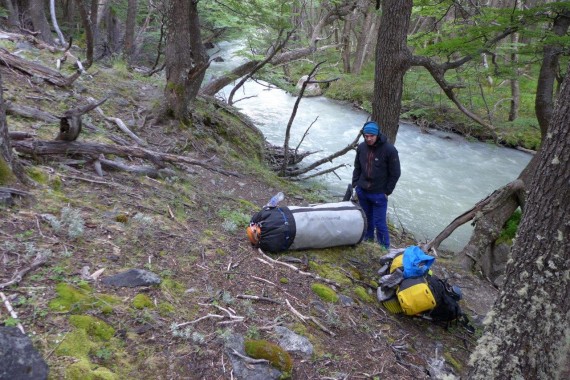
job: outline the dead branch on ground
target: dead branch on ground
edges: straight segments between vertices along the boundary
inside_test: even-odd
[[[19,271],[9,281],[4,283],[0,283],[0,290],[11,285],[19,283],[27,273],[34,270],[43,265],[47,262],[48,257],[46,255],[38,254],[30,266]]]
[[[64,76],[58,72],[47,67],[24,59],[12,54],[3,48],[0,48],[0,64],[1,64],[9,68],[15,69],[31,77],[38,77],[58,87],[68,87],[78,78],[81,73],[77,72],[69,77]]]
[[[306,322],[308,320],[312,321],[314,323],[323,331],[332,336],[337,336],[333,332],[328,329],[313,316],[305,316],[303,315],[292,306],[286,298],[286,303],[295,316],[299,318],[302,322]]]
[[[241,177],[237,173],[221,169],[207,164],[205,161],[172,154],[158,152],[139,147],[131,146],[121,146],[95,143],[56,141],[34,140],[29,140],[25,141],[12,141],[12,147],[21,153],[34,156],[78,154],[90,156],[97,158],[102,154],[109,154],[124,157],[134,157],[148,160],[161,167],[165,167],[165,162],[176,164],[184,164],[200,166],[206,169],[230,176]]]

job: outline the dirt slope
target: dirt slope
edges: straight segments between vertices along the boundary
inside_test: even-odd
[[[254,143],[254,130],[210,102],[200,102],[193,123],[189,126],[146,123],[149,108],[160,99],[161,82],[146,80],[119,69],[100,66],[94,69],[94,74],[82,76],[71,89],[59,89],[2,67],[6,100],[27,103],[57,114],[92,97],[98,99],[111,93],[112,97],[102,108],[107,116],[120,118],[149,145],[148,149],[188,156],[238,175],[225,175],[199,166],[171,167],[177,173],[160,179],[107,170],[102,178],[93,171],[91,156],[20,157],[38,186],[27,189],[32,196],[16,200],[12,206],[0,208],[0,284],[9,281],[14,273],[29,266],[37,255],[49,256],[47,263],[25,275],[20,282],[4,289],[25,329],[48,362],[52,378],[76,378],[231,379],[233,374],[223,343],[230,334],[239,333],[247,338],[277,341],[272,327],[283,325],[309,339],[315,349],[310,359],[293,354],[292,379],[428,378],[429,363],[436,359],[436,347],[445,360],[445,372],[461,375],[476,339],[459,326],[443,327],[422,319],[390,314],[374,300],[379,256],[383,254],[377,246],[367,243],[352,247],[285,253],[272,259],[295,261],[289,264],[337,283],[336,292],[352,299],[332,303],[321,300],[310,287],[321,281],[269,260],[249,245],[243,229],[248,220],[278,189],[286,192],[285,206],[325,201],[322,190],[285,184],[260,163],[262,142]],[[435,263],[436,273],[443,275],[443,267],[454,283],[462,286],[465,296],[464,309],[479,320],[490,308],[496,290],[470,274],[460,272],[442,258]],[[141,288],[110,288],[102,285],[100,279],[133,268],[146,269],[161,277],[161,285]],[[117,136],[129,140],[93,110],[86,120],[96,129],[87,129],[78,140],[110,143]],[[28,131],[43,139],[54,138],[58,126],[10,115],[8,121],[10,130]],[[143,159],[121,158],[126,165],[151,165]],[[96,323],[80,324],[77,315],[95,318]],[[15,324],[2,309],[0,323]],[[88,276],[103,268],[104,272],[95,280]],[[294,311],[318,321],[300,320]],[[246,296],[262,297],[276,301],[250,300]],[[409,245],[395,237],[396,245]]]

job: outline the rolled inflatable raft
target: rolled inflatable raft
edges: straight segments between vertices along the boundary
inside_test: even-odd
[[[303,207],[299,206],[277,207],[265,207],[259,212],[253,216],[246,232],[252,244],[268,252],[281,252],[287,250],[296,250],[326,248],[336,246],[353,245],[361,242],[366,231],[366,217],[360,206],[350,201],[322,204]]]

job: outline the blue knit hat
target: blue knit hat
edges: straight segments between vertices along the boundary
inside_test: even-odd
[[[379,128],[377,123],[372,121],[370,121],[365,123],[362,129],[363,134],[366,134],[379,135]]]

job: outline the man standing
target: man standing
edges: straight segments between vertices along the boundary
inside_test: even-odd
[[[377,123],[372,121],[365,123],[361,131],[366,142],[358,144],[352,180],[352,185],[356,190],[360,204],[367,217],[367,230],[364,239],[374,241],[374,232],[376,228],[376,235],[379,244],[387,249],[391,246],[387,221],[387,209],[388,197],[393,191],[400,176],[400,165],[398,153],[395,147],[387,141],[386,135],[381,134]]]

